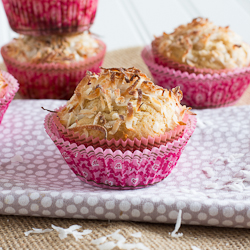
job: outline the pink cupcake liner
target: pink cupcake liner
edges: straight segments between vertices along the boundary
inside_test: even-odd
[[[3,46],[1,50],[1,53],[8,71],[10,73],[17,79],[20,85],[19,91],[23,98],[31,99],[68,99],[72,96],[77,85],[85,75],[87,71],[98,73],[100,72],[100,68],[99,68],[102,64],[105,55],[106,49],[106,45],[102,41],[98,40],[101,50],[97,55],[88,58],[83,61],[73,62],[66,64],[54,63],[32,64],[33,63],[20,62],[13,58],[8,55],[7,45]]]
[[[250,83],[250,67],[240,68],[230,72],[218,74],[205,74],[207,75],[183,72],[160,65],[155,62],[151,47],[150,45],[144,48],[141,55],[145,63],[148,67],[155,81],[155,83],[165,88],[173,88],[179,85],[184,93],[182,103],[197,109],[202,108],[217,108],[232,105],[237,102],[247,88]]]
[[[133,152],[136,150],[142,151],[145,149],[150,149],[164,145],[183,136],[187,127],[186,125],[180,125],[168,132],[162,135],[154,137],[142,138],[139,140],[135,138],[134,140],[128,139],[124,142],[122,139],[118,140],[113,139],[111,140],[104,139],[100,140],[99,138],[87,137],[84,135],[81,136],[73,131],[69,129],[67,129],[60,123],[59,119],[56,114],[53,117],[53,121],[57,128],[58,134],[59,137],[64,139],[65,141],[69,141],[71,144],[75,142],[78,146],[85,145],[85,147],[91,146],[95,148],[101,147],[104,151],[106,149],[110,149],[113,151],[120,150],[123,152],[129,150]],[[188,115],[186,115],[183,120],[186,123],[188,119]],[[64,106],[57,110],[58,111],[64,107]]]
[[[146,149],[142,151],[137,150],[133,152],[129,150],[122,152],[118,150],[113,151],[109,148],[104,150],[100,147],[95,149],[91,146],[87,147],[63,140],[59,135],[56,124],[54,122],[52,117],[56,114],[50,113],[46,116],[44,125],[46,131],[59,150],[65,160],[71,169],[76,175],[80,179],[84,182],[98,187],[112,189],[138,189],[158,183],[168,176],[177,162],[179,158],[194,130],[196,125],[196,120],[195,116],[189,116],[188,120],[187,127],[182,137],[159,147],[154,147],[150,150]]]
[[[9,105],[13,99],[17,91],[18,91],[19,85],[17,81],[13,76],[6,72],[2,71],[1,71],[3,76],[5,80],[8,84],[7,92],[5,94],[1,99],[0,97],[0,124],[1,124],[3,117]]]
[[[7,17],[10,25],[13,30],[19,33],[26,35],[38,36],[41,35],[62,34],[66,34],[80,32],[88,30],[93,23],[95,17],[98,1],[99,0],[59,0],[55,1],[51,0],[2,0]]]

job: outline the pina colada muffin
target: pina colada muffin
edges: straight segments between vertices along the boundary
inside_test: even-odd
[[[8,71],[20,82],[20,93],[23,98],[48,99],[64,99],[68,100],[72,95],[78,83],[85,75],[88,70],[98,73],[100,70],[99,68],[103,61],[106,50],[106,46],[102,41],[97,39],[88,32],[69,35],[59,35],[32,37],[33,36],[21,36],[2,47],[1,52]]]
[[[0,71],[0,99],[4,97],[8,89],[8,85],[3,76],[1,70]]]
[[[134,68],[102,68],[99,74],[89,72],[78,85],[72,97],[65,105],[54,112],[49,113],[45,119],[45,130],[58,148],[68,165],[78,178],[88,184],[104,188],[117,189],[133,189],[142,188],[159,182],[168,176],[178,160],[195,128],[196,120],[190,109],[180,104],[182,93],[179,87],[168,90],[156,85],[144,74],[140,70]]]
[[[8,56],[15,58],[18,62],[27,62],[36,64],[47,63],[64,63],[68,64],[71,62],[83,61],[89,57],[94,56],[102,49],[97,41],[93,36],[87,32],[83,32],[85,33],[63,36],[58,36],[54,35],[50,36],[41,36],[37,37],[29,36],[21,36],[15,39],[10,43],[6,47]]]
[[[17,81],[13,76],[6,72],[0,70],[0,124],[1,124],[3,117],[9,105],[13,99],[17,91],[18,91],[19,85]]]
[[[192,22],[178,27],[170,34],[164,33],[152,41],[151,46],[146,46],[143,50],[141,54],[154,79],[155,83],[165,88],[172,88],[179,85],[185,94],[181,103],[194,108],[213,108],[229,106],[237,102],[247,88],[250,82],[250,46],[243,41],[239,36],[227,27],[221,27],[217,26],[205,18],[195,18]]]
[[[174,30],[174,32],[169,34],[165,33],[161,37],[156,37],[152,44],[153,48],[153,52],[158,61],[166,66],[171,66],[168,60],[181,64],[200,69],[227,70],[249,66],[250,62],[250,46],[242,41],[241,37],[228,28],[230,27],[221,27],[217,26],[205,18],[195,18],[192,22],[185,25],[181,25]]]
[[[98,75],[94,73],[89,72],[78,85],[72,97],[58,114],[61,123],[64,127],[81,135],[90,136],[101,139],[130,140],[159,136],[162,135],[180,125],[185,125],[184,118],[186,114],[191,114],[190,108],[181,105],[182,93],[179,87],[170,90],[164,89],[156,85],[144,74],[139,70],[135,68],[102,68],[102,72]]]
[[[3,4],[10,26],[15,32],[26,35],[39,36],[39,35],[70,34],[89,30],[94,21],[98,3],[98,0],[72,0],[68,1],[62,0],[51,1],[39,0],[2,0]]]

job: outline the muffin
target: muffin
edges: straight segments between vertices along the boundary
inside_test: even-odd
[[[1,72],[0,70],[0,98],[2,99],[6,94],[8,89],[8,85],[4,78],[3,77],[2,73]]]
[[[225,27],[219,27],[215,25],[207,19],[201,18],[197,18],[186,25],[182,25],[175,29],[173,33],[169,34],[163,33],[161,37],[156,37],[152,43],[153,53],[158,64],[182,71],[182,72],[210,74],[219,73],[232,70],[236,68],[242,68],[250,65],[250,46],[242,41],[241,37],[229,29],[229,26]]]
[[[89,72],[78,85],[72,97],[66,104],[54,113],[49,114],[46,118],[45,123],[46,130],[63,155],[66,161],[79,178],[88,183],[94,183],[98,186],[122,189],[137,188],[156,183],[165,178],[176,164],[179,157],[194,129],[196,121],[190,109],[180,104],[182,93],[179,87],[170,90],[164,89],[156,85],[144,74],[135,68],[103,68],[100,74]]]
[[[80,32],[88,30],[93,23],[95,17],[98,1],[99,0],[73,0],[69,1],[59,0],[55,1],[41,0],[21,0],[17,1],[13,0],[3,0],[3,5],[10,25],[13,30],[20,34],[38,36],[43,35],[66,34]]]
[[[169,34],[163,33],[161,37],[156,37],[150,46],[145,47],[142,53],[143,58],[154,78],[156,83],[166,88],[172,88],[178,84],[185,93],[183,103],[194,108],[213,108],[226,106],[234,104],[241,96],[249,85],[250,77],[249,73],[250,69],[250,46],[243,42],[241,38],[227,27],[219,27],[215,25],[207,19],[201,18],[196,18],[190,24],[178,26],[173,33]]]
[[[30,98],[47,99],[51,98],[62,99],[67,99],[71,97],[77,84],[84,76],[87,70],[91,70],[95,72],[99,72],[99,67],[102,63],[105,54],[106,48],[105,44],[101,41],[97,39],[87,32],[68,36],[42,36],[38,37],[26,36],[22,36],[2,47],[1,52],[8,71],[20,82],[20,93],[25,98]]]
[[[8,73],[0,70],[0,124],[1,124],[3,117],[8,107],[15,95],[18,90],[19,85],[18,84],[16,79]]]

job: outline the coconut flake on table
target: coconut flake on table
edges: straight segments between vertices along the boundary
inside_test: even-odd
[[[243,168],[246,170],[250,171],[250,165],[247,165]]]
[[[196,195],[205,196],[207,195],[201,192],[197,192],[196,190],[184,188],[182,188],[184,187],[180,188],[180,191],[187,194],[191,194]]]
[[[114,241],[110,241],[105,243],[101,245],[99,245],[97,246],[99,250],[110,250],[114,248],[115,246],[116,248],[116,243],[112,242]]]
[[[24,231],[25,236],[29,236],[27,235],[32,234],[37,233],[35,234],[41,233],[45,233],[53,231],[53,229],[42,229],[32,228],[32,230],[25,232]]]
[[[97,246],[99,250],[110,250],[117,246],[118,247],[121,249],[130,250],[134,249],[149,250],[148,246],[147,248],[143,243],[125,243],[126,239],[125,237],[120,234],[119,235],[120,229],[118,229],[118,230],[111,234],[104,236],[92,241],[91,243]],[[116,243],[113,241],[109,241],[105,243],[104,243],[107,239],[109,236],[118,242]],[[142,234],[139,232],[134,234],[135,235],[137,235],[133,237],[137,237]]]
[[[95,240],[91,240],[93,241],[91,243],[95,245],[97,245],[101,244],[105,242],[107,238],[108,237],[104,236]]]
[[[234,162],[236,159],[241,158],[245,155],[241,153],[238,154],[231,154],[227,156],[219,156],[215,158],[213,158],[210,164],[213,164],[220,160],[224,162],[224,163],[228,162],[229,163]]]
[[[192,250],[201,250],[201,249],[195,246],[191,246]]]
[[[132,233],[131,236],[138,238],[140,238],[142,236],[141,232],[135,232],[137,233]]]
[[[182,209],[181,211],[180,209],[178,214],[176,223],[175,228],[174,230],[171,234],[172,237],[176,237],[177,238],[183,236],[183,233],[177,233],[181,225],[181,223]]]
[[[66,238],[69,235],[67,234],[72,234],[74,236],[76,240],[84,238],[81,236],[89,234],[93,231],[88,229],[87,230],[83,230],[83,232],[75,231],[81,228],[82,226],[77,225],[73,225],[66,229],[59,227],[57,227],[52,224],[52,228],[56,230],[59,234],[59,237],[61,240]]]
[[[197,121],[196,126],[202,129],[202,128],[206,128],[206,124],[199,118],[197,116]]]
[[[241,170],[240,173],[241,173],[244,180],[245,181],[249,182],[250,180],[250,171],[246,170]]]
[[[210,178],[214,176],[214,172],[212,168],[208,167],[204,167],[202,170],[204,174],[205,174],[207,178]]]
[[[15,156],[10,159],[12,163],[17,162],[23,162],[23,157],[20,155],[16,154]]]
[[[197,116],[197,122],[196,126],[202,129],[208,127],[208,126],[210,127],[214,124],[212,122],[208,121],[202,121],[200,117],[199,119]]]
[[[234,162],[235,159],[241,158],[245,155],[241,153],[238,154],[232,154],[228,156],[227,161],[230,162]]]

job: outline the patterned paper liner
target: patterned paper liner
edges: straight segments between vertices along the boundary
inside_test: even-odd
[[[96,55],[88,58],[83,61],[73,62],[67,63],[69,64],[52,63],[35,64],[23,62],[19,62],[14,58],[8,56],[6,45],[2,47],[1,52],[5,63],[9,73],[11,73],[19,81],[20,87],[19,91],[23,98],[46,99],[70,99],[77,85],[80,81],[85,75],[87,71],[91,71],[97,73],[101,72],[99,68],[102,64],[105,55],[106,49],[106,45],[102,41],[98,40],[100,47],[100,52]]]
[[[7,92],[5,93],[4,97],[0,98],[0,124],[1,124],[3,117],[9,105],[13,99],[17,91],[18,91],[19,85],[17,81],[13,76],[6,72],[2,71],[1,71],[3,76],[5,80],[8,84]]]
[[[91,146],[87,147],[83,145],[78,146],[74,143],[64,140],[58,136],[58,131],[53,119],[54,114],[50,113],[45,117],[45,129],[48,134],[57,147],[72,171],[84,182],[99,187],[111,189],[136,189],[141,188],[158,183],[169,175],[171,171],[176,164],[184,148],[192,134],[196,125],[196,120],[195,116],[189,116],[187,127],[182,137],[159,147],[153,147],[151,150],[145,149],[142,152],[137,150],[134,152],[128,150],[123,153],[119,150],[113,151],[109,149],[104,150],[100,147],[95,149]]]
[[[62,34],[66,34],[80,32],[88,30],[93,23],[95,16],[98,3],[98,0],[59,0],[55,1],[49,0],[3,0],[4,8],[10,25],[13,30],[19,33],[26,35],[38,36],[41,35]]]
[[[123,152],[129,150],[133,152],[137,150],[143,151],[145,149],[150,149],[161,146],[178,139],[182,137],[185,132],[185,129],[187,129],[187,125],[180,125],[168,132],[162,135],[154,137],[142,138],[139,140],[135,138],[134,140],[128,139],[125,142],[121,139],[117,141],[116,139],[108,140],[104,139],[100,140],[99,138],[87,137],[84,135],[81,136],[73,131],[64,127],[60,122],[58,117],[55,113],[53,116],[53,121],[56,125],[59,137],[65,139],[63,140],[68,141],[71,143],[75,143],[79,146],[81,145],[85,145],[85,147],[92,146],[95,148],[101,147],[103,149],[110,149],[113,151],[120,150]],[[188,115],[185,115],[183,121],[186,122],[188,121]],[[57,110],[57,111],[63,108],[63,107]]]
[[[177,86],[180,86],[183,93],[183,97],[182,104],[185,104],[194,108],[214,108],[232,105],[240,98],[250,83],[250,67],[235,70],[232,72],[211,75],[211,74],[202,75],[202,74],[197,75],[193,73],[183,72],[165,67],[156,63],[150,45],[148,45],[143,50],[141,55],[145,63],[148,67],[155,81],[155,83],[165,88],[173,88]]]
[[[214,74],[220,74],[225,73],[232,72],[235,70],[233,69],[220,69],[220,70],[204,68],[197,68],[186,64],[182,64],[165,57],[158,52],[158,41],[160,40],[155,39],[152,43],[152,52],[154,59],[156,63],[165,67],[167,67],[171,69],[178,70],[182,72],[187,72],[190,74],[194,73],[198,75],[198,74],[202,74],[204,75],[209,74],[213,75]]]

